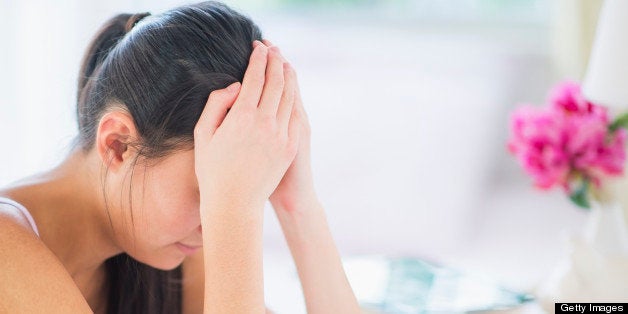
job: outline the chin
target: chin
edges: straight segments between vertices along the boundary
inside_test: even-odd
[[[154,260],[151,261],[151,263],[145,263],[148,265],[154,268],[165,271],[169,271],[174,269],[181,265],[184,260],[185,255],[180,257],[178,256],[162,256],[161,258]]]
[[[179,266],[181,265],[183,260],[182,259],[176,263],[167,264],[149,265],[152,266],[154,268],[164,271],[169,271],[173,270]]]
[[[185,255],[181,254],[165,254],[155,254],[151,256],[133,257],[133,258],[142,263],[159,270],[168,271],[172,270],[176,268],[181,265],[184,260]]]

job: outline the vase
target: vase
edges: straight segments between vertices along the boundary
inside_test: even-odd
[[[624,213],[624,207],[617,197],[605,197],[603,201],[592,201],[591,209],[582,233],[571,237],[569,244],[569,254],[558,264],[549,277],[537,290],[535,294],[542,308],[549,313],[554,313],[554,303],[559,302],[581,303],[602,302],[628,302],[628,230]]]

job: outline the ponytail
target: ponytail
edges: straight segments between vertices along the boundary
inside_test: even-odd
[[[139,21],[150,14],[149,12],[134,14],[119,14],[113,17],[104,23],[99,30],[92,41],[89,45],[81,63],[81,67],[79,72],[78,87],[78,94],[80,95],[88,80],[95,70],[103,61],[107,56],[109,52],[125,34],[129,32]]]
[[[93,115],[86,106],[87,98],[91,89],[91,85],[87,86],[91,79],[95,79],[98,73],[97,70],[118,42],[142,19],[150,15],[150,13],[146,12],[145,13],[131,14],[124,13],[116,15],[105,22],[97,32],[84,54],[79,73],[77,93],[77,119],[80,131],[84,126],[93,127],[89,122],[93,120]]]

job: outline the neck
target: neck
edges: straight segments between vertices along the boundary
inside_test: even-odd
[[[102,195],[100,176],[100,160],[91,154],[76,150],[69,154],[65,160],[54,169],[25,179],[4,190],[0,191],[0,195],[6,196],[24,205],[34,217],[40,233],[40,238],[53,253],[58,257],[90,304],[95,303],[103,295],[105,275],[104,260],[123,252],[115,242]]]

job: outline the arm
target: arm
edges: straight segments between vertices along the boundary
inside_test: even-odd
[[[204,287],[205,280],[204,267],[204,250],[202,247],[199,251],[188,257],[184,260],[182,269],[183,273],[182,283],[183,289],[183,314],[199,314],[203,313]],[[273,314],[270,309],[266,308],[266,314]]]
[[[0,313],[93,313],[85,299],[67,271],[58,259],[32,232],[0,212]]]
[[[262,250],[263,204],[244,204],[236,201],[208,203],[201,200],[202,223],[203,229],[205,284],[204,303],[204,313],[264,313]]]
[[[306,306],[308,314],[327,313],[361,313],[358,304],[344,272],[339,254],[337,250],[327,223],[323,207],[318,201],[308,201],[296,208],[275,208],[277,215],[296,265],[306,301]]]
[[[256,42],[241,87],[234,83],[225,89],[212,91],[194,130],[195,169],[200,193],[200,215],[203,232],[205,281],[204,286],[204,313],[264,313],[262,252],[262,233],[264,204],[296,155],[299,137],[294,120],[290,114],[293,110],[295,84],[290,76],[291,68],[279,58],[278,54],[270,51],[260,42]]]
[[[339,254],[336,248],[330,231],[328,227],[324,211],[316,195],[313,182],[310,157],[310,143],[311,131],[307,115],[302,102],[296,74],[292,72],[292,80],[297,83],[294,108],[292,115],[299,127],[299,144],[297,154],[281,181],[269,199],[276,213],[296,264],[304,294],[307,309],[309,314],[328,313],[360,313],[360,308],[344,272]],[[279,49],[265,39],[266,44],[279,53]]]

